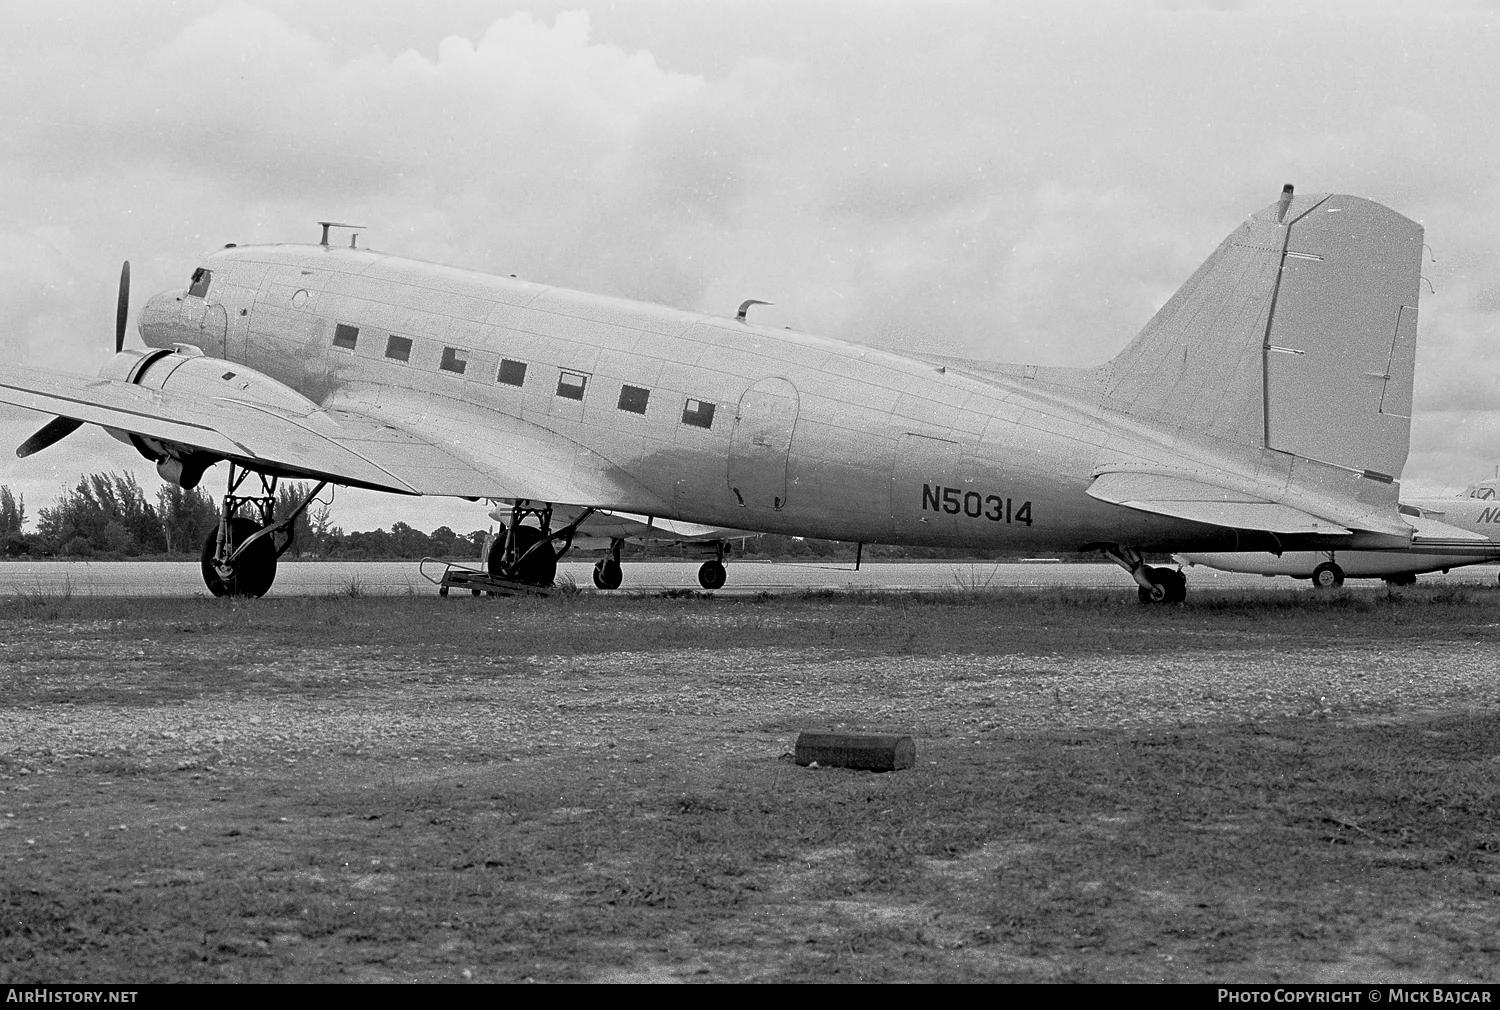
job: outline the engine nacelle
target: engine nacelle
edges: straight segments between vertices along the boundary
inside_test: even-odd
[[[207,357],[193,345],[177,344],[171,349],[121,350],[104,365],[99,376],[166,392],[180,392],[198,396],[258,403],[304,417],[318,409],[315,403],[284,384],[249,367],[218,358]],[[108,434],[135,447],[144,457],[155,462],[161,479],[188,489],[195,487],[206,469],[223,458],[199,449],[106,427]]]

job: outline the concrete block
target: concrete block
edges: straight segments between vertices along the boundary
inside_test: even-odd
[[[821,767],[842,767],[875,771],[890,771],[912,767],[915,762],[915,744],[910,736],[824,732],[804,732],[798,735],[795,747],[794,760],[798,765],[806,766],[815,762]]]

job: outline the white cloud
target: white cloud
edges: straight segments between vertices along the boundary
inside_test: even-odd
[[[765,321],[880,344],[1040,362],[1100,360],[1114,353],[1242,217],[1274,199],[1281,183],[1368,195],[1424,222],[1438,260],[1425,268],[1437,294],[1424,293],[1412,478],[1463,482],[1500,458],[1485,425],[1437,414],[1461,403],[1467,420],[1500,413],[1500,362],[1493,351],[1500,285],[1495,236],[1500,233],[1500,94],[1492,85],[1497,16],[1485,6],[1208,5],[640,4],[490,16],[491,5],[314,5],[272,1],[215,6],[22,7],[0,48],[0,348],[36,363],[92,370],[107,356],[119,260],[133,259],[137,296],[182,283],[202,250],[226,242],[312,240],[315,220],[332,215],[370,225],[367,242],[393,252],[727,314],[745,296],[771,299]],[[0,464],[0,482],[18,485],[35,461]],[[358,525],[386,523],[371,505]]]

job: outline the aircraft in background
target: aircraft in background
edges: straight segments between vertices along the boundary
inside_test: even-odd
[[[1382,205],[1347,195],[1296,196],[1289,185],[1277,201],[1240,224],[1116,358],[1096,367],[1035,367],[902,354],[750,323],[747,304],[730,320],[331,245],[326,221],[318,245],[227,246],[205,258],[185,288],[152,296],[138,320],[145,349],[124,349],[129,267],[122,276],[114,353],[96,379],[11,365],[0,368],[0,401],[57,415],[16,450],[26,457],[90,422],[135,446],[165,480],[192,488],[211,464],[230,462],[219,527],[203,546],[203,576],[214,594],[261,595],[270,587],[296,513],[273,515],[277,479],[298,478],[405,494],[503,500],[504,541],[487,561],[495,578],[543,586],[585,522],[604,511],[734,530],[892,544],[1011,548],[1028,554],[1097,549],[1131,573],[1143,601],[1181,601],[1187,586],[1180,571],[1144,564],[1142,552],[1446,550],[1469,534],[1433,521],[1418,528],[1398,511],[1398,479],[1407,458],[1423,228]]]
[[[1500,544],[1492,536],[1500,530],[1500,503],[1496,500],[1500,479],[1473,484],[1457,497],[1408,499],[1400,508],[1419,531],[1425,523],[1435,520],[1449,528],[1469,532],[1477,551],[1471,555],[1422,554],[1418,548],[1400,552],[1316,552],[1288,551],[1279,556],[1263,553],[1179,553],[1173,558],[1189,568],[1196,565],[1232,572],[1310,579],[1316,589],[1342,586],[1346,578],[1379,578],[1394,586],[1413,585],[1420,574],[1500,561]]]
[[[611,590],[619,588],[624,581],[620,554],[625,541],[700,549],[707,558],[700,566],[698,574],[700,585],[709,590],[721,588],[726,583],[727,573],[723,562],[730,552],[732,539],[744,539],[761,535],[747,531],[700,525],[650,516],[598,511],[584,517],[583,508],[555,505],[552,520],[565,525],[577,519],[583,519],[573,538],[573,547],[585,550],[606,550],[608,555],[595,563],[592,573],[593,582],[597,589]],[[508,525],[510,509],[502,505],[489,513],[490,518]],[[485,546],[484,562],[494,545],[493,537]]]

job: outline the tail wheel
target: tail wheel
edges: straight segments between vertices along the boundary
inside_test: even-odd
[[[541,531],[531,526],[521,525],[514,528],[514,540],[515,554],[519,560],[515,569],[506,571],[504,543],[498,541],[489,553],[488,568],[491,576],[538,586],[551,586],[555,579],[557,563],[556,555],[549,541],[542,544],[545,539]],[[540,543],[534,552],[530,548]]]
[[[249,549],[234,560],[227,572],[221,572],[215,561],[218,544],[218,528],[206,538],[201,554],[201,569],[205,584],[215,597],[232,596],[261,597],[269,590],[275,579],[277,564],[276,550],[270,536],[264,537],[252,544]],[[242,516],[236,516],[230,520],[228,531],[231,553],[262,527],[252,520]]]
[[[613,590],[619,588],[623,580],[623,575],[620,563],[612,559],[603,559],[595,564],[593,571],[593,582],[598,589],[605,590]]]
[[[1334,588],[1344,585],[1344,574],[1342,569],[1336,564],[1332,562],[1326,562],[1317,566],[1312,573],[1311,580],[1315,588]]]
[[[1186,597],[1186,578],[1182,572],[1168,568],[1148,567],[1145,573],[1152,584],[1151,588],[1138,587],[1138,599],[1143,603],[1183,603]]]
[[[700,584],[704,589],[713,590],[721,588],[726,583],[727,575],[724,565],[715,559],[704,563],[700,568],[698,576]]]

